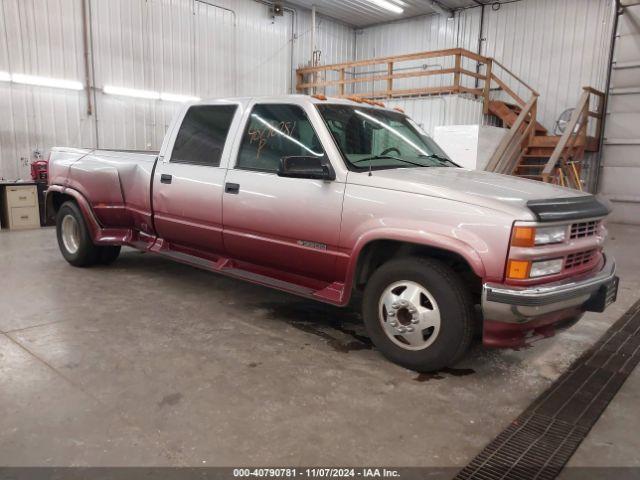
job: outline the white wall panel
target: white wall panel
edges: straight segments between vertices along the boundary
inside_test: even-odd
[[[551,130],[561,111],[575,106],[581,94],[583,86],[590,86],[603,90],[605,86],[612,22],[611,2],[604,0],[529,0],[504,5],[498,10],[486,9],[484,31],[485,42],[483,54],[497,59],[540,93],[538,112],[540,121]],[[525,94],[524,89],[518,88],[517,93]]]
[[[519,2],[502,4],[497,11],[487,5],[484,16],[482,55],[494,57],[540,93],[539,110],[540,121],[551,130],[556,119],[564,109],[575,106],[581,93],[581,87],[589,85],[599,89],[604,87],[612,21],[610,0],[524,0]],[[473,8],[458,12],[453,20],[439,15],[429,15],[367,28],[357,33],[357,59],[458,47],[477,51],[480,30],[481,8]],[[451,77],[437,76],[424,79],[410,79],[393,83],[398,88],[410,88],[418,86],[437,86],[451,84]],[[496,73],[524,98],[528,98],[525,89],[519,86],[499,68]],[[413,62],[416,66],[426,62],[433,68],[439,68],[434,60]],[[475,65],[469,62],[465,68],[475,69]],[[450,60],[444,67],[451,66]],[[374,88],[367,84],[366,89]]]
[[[613,202],[614,208],[611,220],[640,225],[640,191],[638,184],[640,173],[640,4],[625,8],[619,18],[615,47],[613,67],[605,128],[605,138],[599,182],[600,192]]]
[[[433,136],[435,127],[447,125],[469,125],[478,124],[482,116],[482,102],[474,99],[461,96],[434,96],[421,98],[407,99],[396,99],[385,102],[387,106],[401,108],[423,128],[428,133]]]
[[[0,83],[0,109],[7,118],[0,125],[0,178],[28,177],[32,152],[39,148],[45,155],[53,145],[96,146],[96,132],[99,146],[105,148],[158,149],[173,114],[178,107],[176,103],[104,95],[101,89],[106,85],[198,96],[204,98],[218,97],[281,94],[291,92],[294,68],[307,62],[310,56],[310,11],[287,8],[283,17],[272,17],[270,6],[262,2],[250,0],[87,0],[90,16],[95,94],[95,115],[87,116],[86,90],[81,92]],[[0,0],[0,71],[69,79],[84,82],[84,58],[82,29],[81,0]],[[317,47],[323,52],[322,61],[328,63],[353,59],[355,41],[353,28],[318,15],[317,20]]]
[[[287,8],[284,16],[272,18],[268,4],[250,0],[86,0],[90,4],[96,108],[97,115],[87,116],[86,91],[67,91],[0,83],[0,109],[5,117],[0,124],[0,177],[28,176],[28,163],[34,148],[46,152],[53,145],[93,146],[97,130],[100,146],[112,148],[157,148],[177,104],[102,95],[104,84],[207,97],[289,93],[294,69],[310,61],[311,16],[309,10]],[[503,5],[499,10],[485,9],[483,54],[494,56],[540,91],[541,119],[549,129],[562,109],[575,104],[583,84],[603,88],[610,19],[609,0],[525,0]],[[1,0],[0,5],[0,70],[84,81],[84,64],[82,40],[81,0]],[[458,11],[452,21],[435,14],[354,31],[349,26],[318,15],[316,47],[322,52],[321,64],[459,46],[476,51],[480,25],[480,8]],[[419,99],[392,102],[423,119],[428,131],[436,124],[469,123],[478,111],[471,100]],[[418,80],[403,80],[395,85],[409,88]],[[443,62],[429,61],[426,68],[444,68]],[[431,76],[429,82],[443,82]]]
[[[321,52],[320,59],[320,64],[329,64],[349,61],[355,59],[355,30],[349,26],[316,14],[316,49]],[[295,53],[294,68],[308,66],[311,58],[311,40],[312,34],[311,11],[299,8],[296,12],[297,18],[297,31],[295,45]]]
[[[373,26],[356,32],[356,59],[364,59],[417,52],[448,49],[460,46],[476,51],[480,16],[480,9],[470,9],[457,12],[454,18],[447,18],[436,14],[422,16],[407,20]],[[437,75],[428,77],[394,80],[394,89],[408,89],[422,87],[436,87],[453,84],[453,75]],[[423,60],[419,60],[396,65],[396,70],[404,68],[421,68],[427,70],[435,70],[453,67],[453,56]],[[358,84],[355,91],[377,91],[386,88],[386,82],[373,82],[365,84]],[[380,70],[381,66],[359,68],[356,75],[369,75]],[[475,69],[475,63],[472,65],[465,60],[464,67]]]
[[[2,117],[0,124],[0,178],[14,179],[28,175],[33,150],[46,152],[51,145],[81,145],[93,143],[93,130],[90,119],[86,116],[86,93],[82,91],[73,91],[20,85],[0,82],[0,110]],[[52,0],[45,2],[38,0],[1,0],[0,5],[0,71],[82,81],[84,76],[82,53],[82,38],[80,18],[80,4],[74,0]]]

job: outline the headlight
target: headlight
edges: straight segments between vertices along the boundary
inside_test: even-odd
[[[555,274],[561,272],[563,265],[563,259],[553,259],[555,260],[534,261],[531,265],[529,276],[532,278]]]
[[[543,227],[533,227],[515,226],[513,230],[512,238],[511,242],[513,246],[524,247],[530,247],[565,242],[567,226],[563,225],[559,226]]]
[[[522,280],[556,274],[561,272],[563,267],[563,258],[558,259],[537,261],[521,260],[508,260],[507,277],[511,279]]]
[[[566,236],[567,227],[563,225],[558,226],[548,227],[540,227],[536,228],[535,237],[535,245],[543,245],[563,242],[565,240]]]

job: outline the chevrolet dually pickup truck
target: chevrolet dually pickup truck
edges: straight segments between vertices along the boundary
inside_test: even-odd
[[[115,261],[122,245],[160,254],[177,261],[338,306],[346,306],[354,295],[361,300],[364,325],[378,350],[394,362],[417,371],[433,371],[454,363],[465,353],[474,332],[481,332],[483,344],[494,347],[519,347],[578,321],[585,311],[601,311],[616,298],[617,286],[614,259],[603,252],[608,206],[592,195],[545,183],[458,167],[419,126],[403,113],[367,102],[296,95],[270,98],[241,98],[185,104],[169,127],[159,153],[61,148],[54,148],[50,158],[50,183],[46,199],[47,214],[56,219],[59,248],[68,263],[81,267]]]

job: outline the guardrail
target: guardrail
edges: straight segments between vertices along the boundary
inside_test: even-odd
[[[310,94],[321,93],[339,97],[357,95],[362,98],[380,99],[408,96],[435,95],[458,93],[467,93],[483,97],[487,105],[491,88],[489,78],[521,105],[525,103],[508,84],[497,76],[493,66],[498,66],[532,92],[536,92],[493,58],[482,56],[463,48],[456,48],[433,51],[422,52],[326,65],[297,68],[297,91]],[[403,89],[397,89],[393,81],[403,79],[451,76],[451,84]],[[437,58],[448,58],[450,66],[430,70],[421,65],[402,66],[406,63]],[[347,87],[354,87],[362,84],[375,85],[376,82],[382,82],[385,88],[368,91],[364,90],[347,92]],[[484,82],[482,89],[478,86],[471,87],[464,85],[463,77],[473,78],[475,83]],[[355,71],[367,67],[384,67],[383,70],[365,71]],[[465,68],[464,59],[471,61],[475,70]],[[335,87],[335,92],[328,93],[325,89]],[[484,64],[486,73],[479,72]],[[351,74],[351,78],[347,78],[347,74]]]

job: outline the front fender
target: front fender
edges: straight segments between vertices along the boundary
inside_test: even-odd
[[[459,255],[467,261],[471,268],[478,277],[482,278],[486,278],[486,271],[482,259],[475,249],[466,243],[459,239],[433,232],[402,229],[397,229],[382,228],[366,232],[358,238],[355,246],[351,258],[348,270],[351,278],[355,272],[358,260],[362,251],[367,244],[379,240],[387,240],[396,241],[445,250]]]

